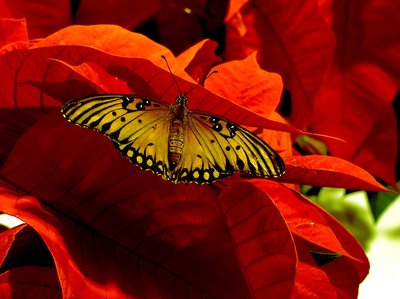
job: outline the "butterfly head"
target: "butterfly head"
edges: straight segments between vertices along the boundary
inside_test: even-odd
[[[186,94],[180,94],[180,95],[176,97],[176,101],[178,105],[179,104],[181,106],[186,106],[187,102],[188,102],[188,98],[187,98]]]

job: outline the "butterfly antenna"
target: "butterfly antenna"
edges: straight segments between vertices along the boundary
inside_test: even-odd
[[[175,76],[171,70],[171,69],[167,60],[165,56],[163,55],[160,56],[165,60],[165,61],[169,71],[172,76],[175,83],[180,93],[180,95],[184,95],[183,94],[179,86]]]
[[[214,69],[211,73],[207,75],[208,76],[204,79],[203,83],[205,83],[206,80],[214,74],[219,72],[218,71],[217,69]],[[200,81],[198,84],[192,87],[189,91],[184,94],[188,95],[191,92],[197,87],[200,86]]]

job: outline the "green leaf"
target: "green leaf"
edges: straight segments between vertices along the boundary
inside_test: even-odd
[[[322,266],[331,262],[341,257],[343,255],[339,253],[327,253],[311,251],[310,252],[314,260],[317,264],[318,266]]]
[[[395,200],[399,195],[396,193],[371,192],[368,192],[368,200],[373,217],[375,221],[376,222],[384,212]],[[397,184],[398,187],[400,187],[400,180]]]

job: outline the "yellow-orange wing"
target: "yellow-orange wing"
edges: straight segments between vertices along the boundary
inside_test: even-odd
[[[170,178],[168,158],[168,138],[170,127],[170,110],[169,106],[159,102],[145,98],[128,95],[119,95],[108,94],[93,96],[67,102],[62,109],[62,113],[67,120],[77,125],[97,131],[107,136],[113,143],[116,148],[134,164],[145,170],[150,170],[166,179]]]
[[[189,114],[186,124],[184,146],[181,159],[172,174],[172,180],[176,182],[186,182],[209,183],[229,176],[236,172],[249,174],[254,176],[270,178],[282,176],[285,171],[285,165],[281,157],[266,143],[254,134],[244,128],[234,124],[225,119],[204,113],[191,111]]]

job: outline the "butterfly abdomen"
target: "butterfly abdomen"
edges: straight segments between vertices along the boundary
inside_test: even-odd
[[[169,164],[171,168],[172,171],[178,163],[180,161],[183,150],[184,142],[183,143],[184,137],[184,131],[183,120],[181,119],[176,119],[176,118],[171,121],[169,138],[168,147],[168,154]]]

